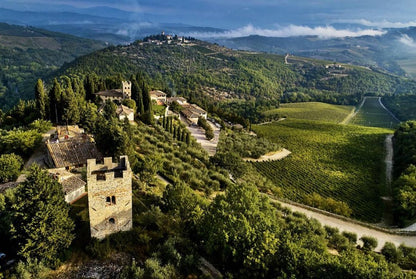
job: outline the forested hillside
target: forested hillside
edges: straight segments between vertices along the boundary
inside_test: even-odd
[[[34,88],[33,86],[38,78],[44,78],[66,62],[70,62],[77,57],[91,52],[98,49],[102,48],[106,45],[100,42],[68,35],[26,26],[9,25],[4,23],[0,23],[0,109],[9,109],[20,99],[34,99]]]
[[[365,68],[345,65],[334,65],[330,62],[299,58],[291,59],[290,64],[285,64],[283,56],[230,50],[220,46],[192,39],[188,44],[165,44],[160,45],[139,41],[127,46],[110,47],[80,58],[62,68],[57,74],[87,74],[93,72],[102,75],[127,74],[132,71],[142,71],[152,79],[152,87],[163,89],[171,93],[179,93],[211,110],[232,120],[237,115],[244,116],[252,122],[262,121],[258,112],[268,108],[276,107],[282,102],[318,101],[339,104],[357,104],[364,94],[377,95],[386,95],[416,92],[416,82],[399,77],[369,70]]]

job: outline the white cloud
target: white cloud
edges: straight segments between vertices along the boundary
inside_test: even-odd
[[[359,29],[355,30],[343,29],[337,29],[331,26],[323,26],[313,27],[293,25],[275,29],[266,29],[258,28],[250,24],[237,29],[225,31],[220,33],[216,32],[198,32],[186,34],[189,36],[200,38],[229,38],[242,37],[252,35],[257,35],[271,37],[283,37],[306,36],[317,36],[324,39],[329,38],[356,37],[363,36],[379,36],[385,34],[385,31],[373,29]]]
[[[404,34],[399,38],[399,42],[400,42],[405,45],[413,48],[416,48],[416,43],[414,39],[410,37],[406,34]]]
[[[370,27],[387,28],[404,28],[412,26],[416,26],[416,21],[400,22],[392,22],[387,20],[377,21],[371,21],[364,19],[360,19],[356,20],[351,20],[341,21],[339,22],[350,23],[355,23]]]

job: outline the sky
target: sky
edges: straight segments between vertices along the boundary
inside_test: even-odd
[[[35,11],[55,11],[90,12],[96,7],[115,8],[129,13],[128,21],[139,23],[147,22],[172,23],[182,23],[197,26],[212,27],[227,29],[227,36],[258,34],[258,35],[271,34],[284,36],[286,34],[310,34],[320,36],[344,36],[365,35],[376,36],[382,34],[379,28],[416,26],[416,0],[410,0],[271,0],[116,0],[4,0],[0,0],[0,8]],[[106,16],[111,16],[110,12],[102,13]],[[204,36],[213,35],[208,33]]]

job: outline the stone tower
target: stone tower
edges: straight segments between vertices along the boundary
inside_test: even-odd
[[[88,191],[89,213],[91,237],[101,239],[110,234],[120,231],[126,231],[132,229],[132,173],[127,156],[120,156],[120,163],[113,163],[111,157],[104,158],[104,164],[97,164],[95,159],[89,159],[87,162],[87,181]]]
[[[131,85],[132,85],[130,81],[122,81],[122,87],[123,99],[131,99]]]

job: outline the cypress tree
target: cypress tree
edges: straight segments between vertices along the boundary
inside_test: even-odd
[[[39,111],[40,117],[43,119],[47,119],[48,115],[48,98],[46,93],[45,90],[43,82],[41,79],[38,79],[35,90],[36,105]]]
[[[61,108],[60,104],[61,100],[61,88],[56,78],[55,78],[53,82],[53,85],[49,93],[49,100],[50,106],[49,104],[50,112],[50,119],[52,122],[59,123],[60,119],[61,119],[60,114]]]

